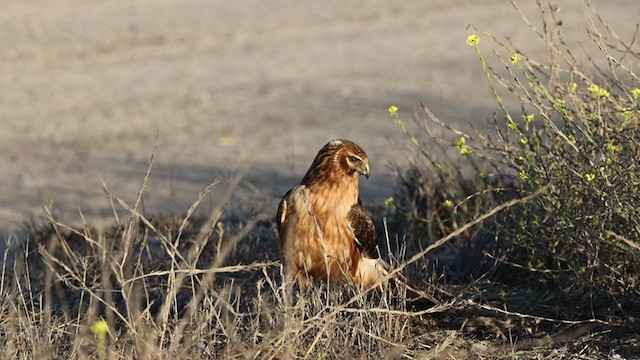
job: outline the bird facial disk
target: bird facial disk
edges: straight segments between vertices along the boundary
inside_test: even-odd
[[[364,175],[368,180],[370,169],[369,164],[367,160],[363,160],[355,156],[351,155],[347,157],[348,166],[356,172],[361,175]]]

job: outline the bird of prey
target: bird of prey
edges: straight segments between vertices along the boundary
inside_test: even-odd
[[[284,255],[285,276],[296,281],[301,287],[313,282],[326,282],[331,284],[344,280],[359,285],[363,290],[378,283],[379,279],[389,274],[389,267],[379,256],[377,234],[372,220],[365,212],[359,197],[359,176],[369,177],[370,169],[368,157],[364,150],[354,142],[347,140],[331,140],[318,153],[300,184],[288,191],[278,206],[277,223],[280,244]],[[415,289],[398,273],[393,280],[403,283]]]

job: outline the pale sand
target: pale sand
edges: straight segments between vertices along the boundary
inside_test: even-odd
[[[371,1],[188,1],[184,0],[140,1],[42,1],[4,0],[0,14],[0,119],[0,232],[10,234],[30,216],[41,216],[43,204],[52,202],[63,218],[75,222],[78,204],[89,215],[110,218],[109,203],[101,191],[101,180],[126,201],[134,200],[157,134],[160,143],[145,200],[146,213],[184,212],[207,182],[218,175],[226,180],[246,157],[254,158],[250,170],[231,206],[274,209],[280,196],[300,179],[318,149],[331,138],[349,138],[361,144],[370,154],[373,177],[362,185],[366,203],[380,203],[393,192],[389,161],[407,158],[406,142],[387,114],[388,105],[397,104],[408,119],[419,110],[421,100],[430,105],[442,118],[464,127],[470,121],[482,127],[496,108],[473,50],[465,43],[470,23],[499,37],[508,36],[528,54],[542,60],[546,57],[543,43],[526,27],[508,1]],[[593,4],[624,38],[630,39],[640,7],[635,0],[593,0]],[[559,1],[568,42],[587,41],[581,1]],[[527,14],[539,25],[535,1],[520,1]],[[490,42],[483,39],[484,52],[491,58]],[[216,199],[206,200],[203,210],[210,208]],[[260,146],[253,156],[249,149]]]

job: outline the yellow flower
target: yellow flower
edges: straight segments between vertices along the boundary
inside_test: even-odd
[[[534,119],[534,114],[523,114],[521,117],[523,121],[528,122],[532,122]]]
[[[470,147],[465,145],[465,138],[463,137],[462,136],[459,140],[454,143],[454,147],[455,146],[460,150],[460,154],[463,155],[465,155],[471,152],[471,151]]]
[[[394,204],[394,198],[392,197],[390,197],[385,200],[385,205],[388,206],[393,206]]]
[[[525,171],[520,171],[519,174],[520,179],[522,180],[526,180],[530,177],[529,176]]]
[[[525,145],[529,144],[528,143],[528,140],[525,138],[520,138],[519,140],[520,144]]]
[[[565,100],[561,98],[557,98],[555,101],[555,104],[558,106],[562,106],[566,104]]]
[[[568,86],[570,92],[575,94],[577,89],[577,83],[573,82],[571,83],[569,83]]]
[[[568,140],[572,143],[576,143],[576,139],[575,139],[574,135],[571,135],[571,134],[567,136]]]
[[[508,128],[509,128],[513,130],[515,130],[517,126],[515,122],[511,121],[509,121],[508,125],[507,123]]]
[[[620,152],[622,149],[622,145],[617,145],[613,143],[609,143],[608,142],[607,147],[609,150],[610,151],[616,153]]]
[[[592,94],[592,95],[597,97],[600,98],[606,98],[610,96],[610,93],[606,90],[602,88],[595,84],[591,84],[588,89]]]
[[[92,325],[90,329],[91,329],[92,333],[99,337],[101,335],[107,334],[108,332],[108,326],[105,320],[101,319],[99,320],[98,320]]]
[[[512,63],[516,65],[522,60],[522,56],[518,53],[516,53],[509,58]]]
[[[466,41],[468,45],[473,46],[477,46],[480,40],[479,36],[474,34],[468,36]]]
[[[392,116],[396,116],[398,111],[399,110],[397,106],[393,105],[388,108],[389,115],[390,114]]]
[[[452,200],[446,199],[443,203],[444,206],[448,208],[452,208],[454,205]]]
[[[96,337],[98,341],[98,357],[102,360],[106,360],[107,356],[106,355],[107,335],[109,331],[108,325],[104,319],[99,319],[91,326],[90,330]]]
[[[631,94],[634,99],[635,100],[636,100],[640,99],[640,88],[635,88],[631,90]]]
[[[585,175],[587,181],[591,182],[592,181],[595,179],[595,174],[592,174],[590,173]]]

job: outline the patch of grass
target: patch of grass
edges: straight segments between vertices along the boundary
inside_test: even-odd
[[[289,358],[312,358],[397,357],[403,354],[418,354],[440,342],[440,336],[426,336],[417,331],[427,326],[419,319],[452,307],[446,305],[439,308],[416,311],[405,300],[404,289],[389,289],[382,293],[364,293],[345,285],[300,290],[283,281],[283,270],[273,224],[259,216],[249,219],[226,217],[214,209],[209,218],[194,217],[191,210],[184,215],[149,218],[121,200],[113,199],[129,212],[129,216],[118,216],[114,228],[99,230],[88,225],[79,228],[62,224],[50,216],[44,225],[31,225],[30,236],[14,253],[17,258],[12,267],[3,269],[0,303],[0,346],[3,358],[27,359],[38,358],[140,358],[144,359]]]
[[[282,268],[274,225],[267,215],[237,218],[223,214],[224,205],[240,181],[233,179],[209,217],[195,216],[195,210],[209,192],[217,190],[218,182],[214,181],[204,189],[189,210],[183,215],[148,217],[138,209],[151,169],[152,160],[136,201],[130,205],[104,189],[114,205],[114,227],[101,229],[86,224],[76,227],[59,222],[47,210],[45,224],[29,224],[29,236],[23,241],[12,240],[6,251],[0,286],[0,357],[16,359],[49,358],[199,359],[234,358],[316,358],[395,357],[405,354],[417,354],[439,344],[440,338],[421,335],[411,323],[449,306],[415,311],[405,302],[404,289],[389,289],[382,293],[362,293],[346,285],[299,290],[283,281]]]

